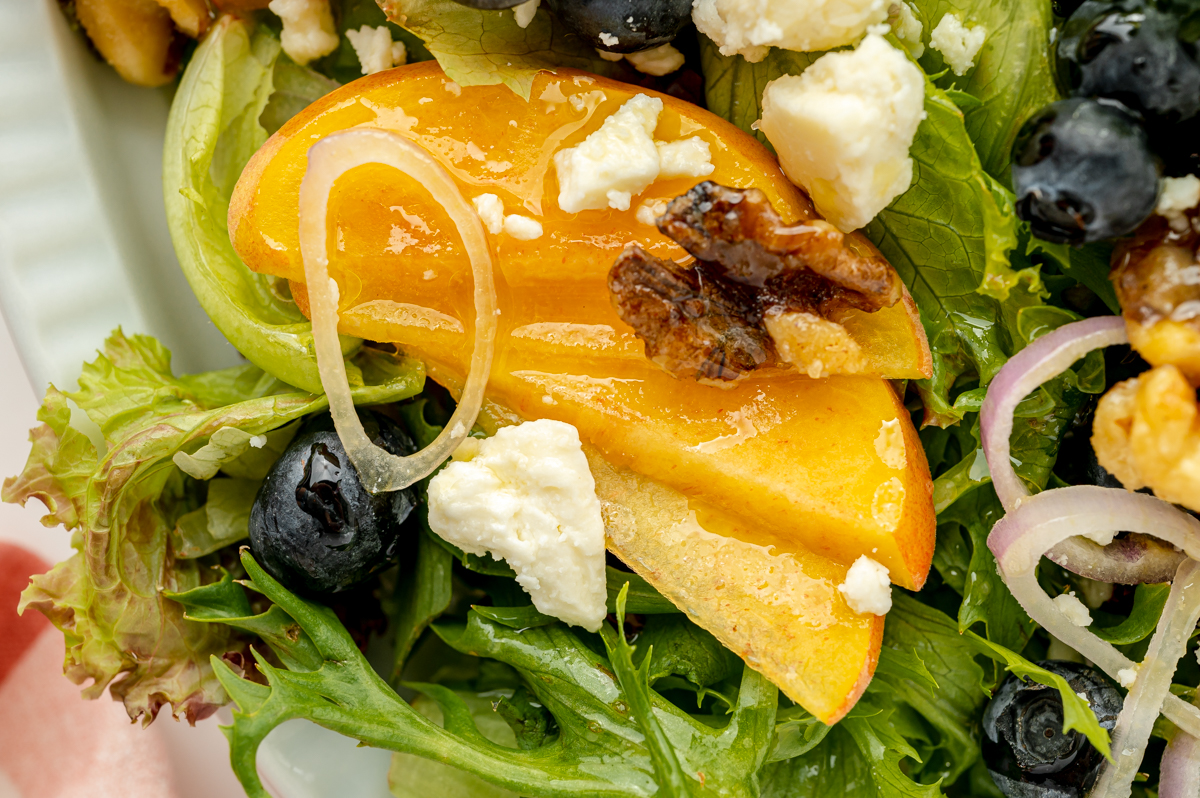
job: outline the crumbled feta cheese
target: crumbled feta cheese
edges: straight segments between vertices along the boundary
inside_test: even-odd
[[[473,198],[472,202],[486,229],[494,236],[504,232],[514,239],[525,240],[532,240],[540,237],[543,232],[542,224],[531,218],[518,215],[505,215],[502,201],[496,194],[486,193]]]
[[[598,630],[606,614],[604,527],[594,482],[576,429],[569,424],[545,419],[500,429],[494,437],[474,443],[473,457],[453,460],[429,482],[428,493],[430,528],[439,536],[467,552],[479,555],[489,553],[507,562],[539,611],[594,632]]]
[[[1182,233],[1188,231],[1189,223],[1186,213],[1200,204],[1200,179],[1195,174],[1177,178],[1167,177],[1161,181],[1161,191],[1155,211],[1159,215],[1166,218],[1172,230]]]
[[[693,0],[693,20],[697,28],[715,42],[724,56],[741,54],[750,62],[758,62],[764,58],[770,46],[805,52],[827,50],[852,43],[864,34],[871,25],[884,22],[888,15],[888,0],[730,0]]]
[[[297,64],[304,65],[315,59],[331,53],[338,45],[339,39],[333,21],[328,0],[272,0],[267,7],[281,18],[283,25],[280,39],[283,51]]]
[[[1087,607],[1076,596],[1072,591],[1053,598],[1053,602],[1072,624],[1079,627],[1087,627],[1093,622]]]
[[[254,435],[247,441],[252,448],[260,449],[264,447],[268,441],[266,435]]]
[[[698,137],[674,142],[655,142],[652,136],[663,106],[661,99],[638,94],[626,102],[579,145],[555,152],[554,161],[560,188],[558,200],[560,208],[567,213],[610,207],[622,211],[629,209],[632,196],[640,193],[661,175],[666,177],[707,175],[713,171],[708,143]]]
[[[1135,684],[1138,674],[1136,668],[1127,668],[1125,669],[1120,669],[1117,674],[1117,678],[1119,683],[1122,687],[1127,689],[1131,687]]]
[[[665,213],[666,209],[669,204],[668,200],[647,200],[642,202],[638,207],[635,213],[635,217],[640,223],[652,226],[656,226],[658,217]]]
[[[515,239],[522,240],[533,240],[541,237],[543,233],[543,227],[539,222],[529,217],[513,214],[504,217],[503,229],[506,234]]]
[[[373,74],[405,63],[407,57],[405,45],[401,42],[393,43],[390,30],[385,26],[373,27],[364,24],[359,30],[350,29],[346,31],[346,36],[351,43],[359,60],[363,75]]]
[[[869,34],[855,51],[827,53],[798,76],[784,76],[769,83],[764,92],[760,127],[776,149],[782,167],[792,181],[806,188],[820,213],[845,233],[862,227],[912,183],[913,163],[907,154],[924,115],[924,77],[920,70],[881,36]]]
[[[626,60],[636,69],[640,72],[654,76],[662,76],[675,71],[682,67],[685,61],[683,54],[668,43],[652,49],[636,53],[632,53],[625,56]]]
[[[522,29],[527,28],[532,21],[542,0],[528,0],[512,8],[516,23]]]
[[[1106,546],[1112,543],[1116,535],[1116,530],[1093,530],[1080,535],[1090,540],[1101,546]]]
[[[710,175],[715,168],[711,161],[711,153],[709,143],[697,136],[669,142],[656,141],[660,162],[659,177],[666,179],[678,177],[698,177]]]
[[[856,613],[865,614],[884,615],[891,609],[892,603],[889,571],[886,567],[863,554],[848,569],[845,581],[838,588],[848,604]]]
[[[617,36],[602,31],[599,35],[600,42],[607,47],[613,47],[619,45],[619,40]]]
[[[920,58],[923,54],[925,49],[922,39],[923,25],[915,15],[911,6],[902,0],[890,4],[888,11],[888,23],[896,36],[914,58]]]
[[[502,231],[504,222],[503,203],[496,194],[486,193],[473,198],[472,202],[486,229],[493,235],[497,235]]]
[[[932,48],[941,52],[946,63],[956,75],[962,76],[973,67],[976,56],[986,40],[987,32],[984,26],[966,27],[954,13],[944,14],[939,24],[931,31],[930,44]]]
[[[625,57],[624,54],[611,52],[600,49],[595,50],[600,58],[606,61],[613,62],[621,61]]]

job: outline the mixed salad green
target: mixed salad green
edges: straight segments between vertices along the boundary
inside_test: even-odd
[[[270,16],[219,22],[191,57],[174,99],[164,154],[164,197],[180,264],[210,318],[254,365],[184,377],[172,374],[169,353],[153,339],[115,332],[70,393],[48,390],[24,473],[4,483],[4,501],[42,500],[50,511],[44,522],[72,530],[76,555],[34,579],[21,604],[44,612],[67,638],[66,673],[93,698],[108,689],[146,724],[164,707],[193,721],[233,700],[232,766],[251,795],[264,795],[253,763],[261,740],[285,719],[303,718],[396,754],[389,782],[394,795],[489,796],[998,796],[981,756],[981,717],[991,691],[1010,672],[1059,690],[1065,722],[1109,756],[1108,736],[1088,704],[1061,676],[1036,665],[1053,643],[1007,591],[984,540],[1003,510],[990,483],[977,419],[987,385],[1007,360],[1033,340],[1073,319],[1116,311],[1105,244],[1072,249],[1036,241],[1013,213],[1008,156],[1019,126],[1034,110],[1058,98],[1048,54],[1055,19],[1047,0],[916,0],[915,10],[926,31],[947,11],[967,12],[989,32],[974,71],[958,79],[929,47],[918,60],[927,77],[925,114],[912,149],[914,184],[865,229],[915,296],[934,356],[934,374],[908,394],[933,475],[938,524],[934,571],[920,594],[897,591],[875,679],[851,713],[832,728],[819,723],[630,572],[608,568],[610,622],[594,635],[537,613],[505,564],[453,550],[417,518],[400,565],[327,606],[292,595],[240,548],[257,488],[306,417],[325,409],[308,323],[272,278],[248,271],[232,250],[225,222],[230,195],[245,162],[288,117],[359,72],[349,44],[306,68],[284,56]],[[526,97],[537,69],[561,65],[638,78],[565,35],[545,11],[521,29],[507,12],[478,11],[442,0],[342,0],[337,16],[341,28],[388,24],[414,61],[434,57],[460,85],[502,82]],[[1034,491],[1054,485],[1058,449],[1078,417],[1106,387],[1105,361],[1094,352],[1019,405],[1011,446],[1019,477]],[[431,441],[451,412],[446,393],[426,382],[422,364],[390,349],[344,337],[349,376],[358,404],[394,403],[419,446]],[[774,50],[759,64],[723,55],[700,35],[686,68],[702,73],[708,109],[751,133],[766,82],[800,72],[819,55]],[[1167,600],[1165,586],[1139,586],[1127,617],[1096,612],[1096,633],[1138,660]],[[1052,595],[1079,586],[1074,575],[1045,561],[1039,578]],[[69,424],[73,403],[100,427],[93,440]],[[1200,681],[1195,659],[1187,657],[1178,673],[1180,695]],[[1154,756],[1149,756],[1136,794],[1155,795]],[[1155,733],[1165,741],[1174,729],[1162,720]]]

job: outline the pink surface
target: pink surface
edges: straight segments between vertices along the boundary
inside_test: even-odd
[[[179,798],[163,740],[130,723],[122,705],[105,700],[90,702],[81,700],[78,689],[61,675],[64,646],[62,636],[34,612],[18,619],[13,599],[26,584],[31,572],[44,569],[45,564],[25,550],[0,543],[0,640],[5,640],[0,652],[0,767],[20,796],[44,798]]]

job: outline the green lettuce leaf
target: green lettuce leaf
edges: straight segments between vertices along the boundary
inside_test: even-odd
[[[165,704],[191,721],[208,715],[227,699],[210,666],[210,656],[244,653],[246,641],[230,627],[191,623],[163,591],[186,592],[214,578],[206,560],[195,559],[245,535],[248,502],[253,501],[254,483],[239,479],[218,479],[205,486],[178,469],[173,458],[203,451],[220,431],[233,429],[246,436],[265,435],[327,405],[325,397],[298,392],[250,365],[189,377],[176,377],[171,372],[169,352],[151,337],[125,335],[118,330],[107,340],[103,352],[82,370],[79,390],[66,395],[51,386],[39,414],[41,425],[30,434],[34,445],[23,473],[5,481],[0,497],[9,502],[43,501],[49,511],[44,524],[60,523],[74,532],[75,556],[34,579],[22,597],[22,606],[41,610],[64,634],[67,646],[65,672],[76,684],[92,681],[83,694],[94,699],[107,689],[124,704],[131,718],[151,721]],[[359,386],[359,399],[377,402],[398,400],[419,390],[424,376],[418,363],[364,348],[356,360],[384,378],[384,384]],[[70,427],[70,399],[100,427],[108,449],[102,455],[88,438]],[[265,473],[261,464],[241,463],[247,473]]]
[[[283,666],[273,665],[258,649],[250,649],[267,685],[244,679],[232,666],[214,656],[211,666],[238,707],[228,732],[234,769],[251,798],[265,797],[254,763],[258,745],[275,726],[298,716],[374,746],[450,764],[489,783],[517,793],[550,796],[618,796],[757,795],[757,774],[770,746],[778,698],[778,690],[748,668],[744,669],[735,707],[724,723],[705,722],[686,714],[654,692],[644,681],[650,657],[636,670],[625,637],[608,626],[603,634],[607,660],[561,623],[518,632],[469,611],[466,622],[435,625],[438,636],[456,650],[503,663],[518,674],[522,685],[552,714],[558,731],[535,748],[505,747],[490,741],[481,731],[474,711],[454,689],[428,682],[408,685],[438,703],[444,722],[439,727],[404,701],[372,670],[332,610],[294,596],[262,570],[244,548],[241,560],[249,578],[241,583],[273,602],[267,613],[245,618],[249,602],[228,579],[175,596],[193,619],[255,629]],[[673,758],[679,767],[673,775],[662,767]]]
[[[227,229],[228,206],[234,185],[247,161],[268,137],[259,120],[273,92],[274,67],[280,51],[278,40],[266,29],[226,16],[220,18],[195,52],[183,76],[170,110],[163,153],[163,190],[168,225],[181,268],[202,307],[223,335],[251,362],[282,381],[314,394],[322,391],[313,350],[311,326],[275,279],[252,271],[235,255]],[[361,342],[343,336],[342,349],[345,354],[355,353]]]
[[[1170,584],[1139,584],[1136,589],[1130,614],[1120,622],[1112,626],[1093,625],[1089,628],[1095,635],[1115,645],[1130,645],[1140,642],[1152,634],[1156,629],[1170,590]]]
[[[912,0],[916,15],[923,23],[922,39],[927,46],[920,62],[929,75],[945,72],[939,83],[952,86],[978,100],[965,111],[965,124],[986,171],[1004,184],[1008,185],[1011,146],[1020,126],[1037,109],[1058,99],[1049,47],[1053,21],[1050,5],[1040,0],[993,0],[983,3],[966,0]],[[954,13],[969,26],[983,25],[988,35],[975,60],[975,66],[961,78],[950,72],[940,52],[928,46],[931,32],[947,13]]]
[[[564,67],[576,68],[604,76],[617,77],[634,75],[624,63],[604,61],[583,39],[567,30],[556,17],[541,8],[526,28],[519,27],[511,10],[489,11],[479,10],[448,0],[378,0],[390,20],[419,37],[448,76],[461,86],[505,84],[524,100],[529,100],[533,80],[538,71]]]

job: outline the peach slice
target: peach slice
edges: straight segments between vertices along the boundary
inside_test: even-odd
[[[540,221],[544,235],[530,241],[494,234],[500,326],[488,389],[488,416],[506,423],[545,417],[575,424],[587,446],[606,516],[610,547],[680,607],[823,720],[834,720],[851,707],[873,673],[883,619],[852,613],[836,589],[850,563],[863,554],[886,565],[895,584],[919,590],[931,565],[935,527],[929,470],[908,412],[885,379],[872,375],[812,380],[793,371],[763,370],[726,389],[672,378],[645,358],[641,343],[613,311],[606,285],[607,270],[628,241],[662,257],[685,258],[684,250],[636,217],[638,203],[672,198],[689,189],[696,179],[659,180],[634,199],[631,209],[565,213],[559,209],[552,154],[579,142],[639,89],[568,70],[538,75],[528,104],[503,87],[458,87],[428,62],[364,78],[319,100],[283,127],[250,161],[233,195],[229,224],[235,248],[252,269],[289,279],[299,308],[308,311],[297,233],[297,199],[309,145],[324,136],[355,126],[385,127],[426,146],[456,178],[467,197],[496,193],[508,212]],[[426,362],[429,376],[456,392],[464,380],[473,323],[470,265],[448,217],[423,188],[391,169],[369,165],[353,170],[336,183],[329,205],[330,274],[338,281],[342,333],[397,344]],[[814,217],[812,206],[756,141],[703,110],[664,95],[656,137],[665,141],[696,135],[709,142],[715,171],[708,178],[733,187],[760,187],[789,224]],[[910,298],[889,310],[854,316],[844,324],[889,377],[917,377],[928,373],[929,352]],[[852,246],[871,250],[865,239],[852,235]]]

